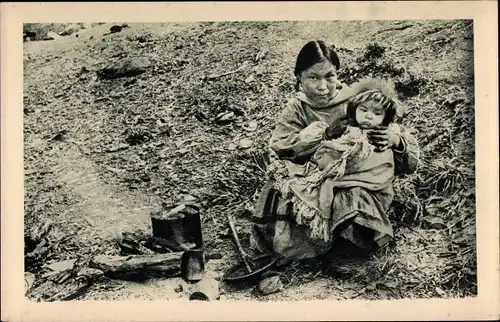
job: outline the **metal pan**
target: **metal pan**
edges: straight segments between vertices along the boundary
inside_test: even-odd
[[[263,273],[270,268],[277,262],[278,258],[272,254],[266,254],[253,259],[249,263],[253,271],[249,273],[244,263],[241,263],[232,267],[225,273],[223,277],[223,281],[230,283],[236,283],[246,281],[258,281]]]

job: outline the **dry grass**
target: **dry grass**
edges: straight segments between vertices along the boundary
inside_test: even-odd
[[[404,29],[388,30],[403,24],[359,22],[306,23],[302,22],[274,23],[264,22],[131,25],[118,34],[84,39],[60,50],[36,52],[34,44],[25,43],[25,169],[33,173],[25,178],[25,222],[28,229],[49,218],[60,218],[59,230],[78,237],[64,243],[47,260],[115,250],[110,237],[98,229],[86,229],[83,235],[76,233],[88,224],[77,220],[84,195],[77,182],[64,182],[51,171],[63,162],[65,153],[77,145],[82,158],[94,165],[95,189],[116,194],[108,213],[95,216],[109,216],[106,226],[119,221],[126,208],[167,205],[187,194],[197,197],[204,210],[203,218],[206,247],[228,254],[227,266],[238,260],[232,244],[225,233],[227,229],[226,214],[236,215],[243,242],[248,243],[249,226],[245,220],[263,183],[264,173],[258,157],[265,149],[276,118],[293,89],[292,69],[294,56],[305,41],[326,33],[337,46],[342,64],[341,76],[348,84],[365,75],[392,77],[409,111],[403,123],[413,129],[422,149],[422,161],[417,172],[395,182],[396,197],[391,215],[396,231],[396,241],[364,263],[345,264],[346,279],[356,291],[352,297],[382,298],[464,296],[476,294],[474,151],[474,112],[471,23],[455,21],[419,21]],[[154,67],[131,82],[128,78],[102,82],[94,75],[98,69],[123,56],[149,58]],[[312,278],[298,268],[286,273],[288,289],[329,277],[321,275]],[[436,230],[422,227],[422,220],[433,216],[441,219],[448,228]],[[137,223],[131,223],[129,229],[148,229],[147,216],[141,216]],[[233,112],[233,119],[226,123],[218,122],[218,116]],[[251,139],[253,143],[248,149],[237,146],[241,139]],[[241,72],[209,79],[210,75],[220,75],[242,67]],[[61,132],[65,133],[61,141],[48,140]],[[254,122],[259,126],[253,131],[248,131],[248,125]],[[256,62],[256,56],[263,51],[267,54]],[[71,171],[72,164],[66,162],[64,171]],[[323,292],[339,292],[330,287]],[[82,66],[91,72],[80,73]],[[122,145],[124,149],[109,153]]]

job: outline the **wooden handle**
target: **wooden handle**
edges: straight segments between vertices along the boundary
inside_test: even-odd
[[[247,260],[246,255],[242,247],[238,236],[236,230],[235,226],[234,221],[231,215],[226,216],[228,217],[229,224],[231,229],[238,248],[240,254],[242,258],[248,272],[249,273],[253,272]]]

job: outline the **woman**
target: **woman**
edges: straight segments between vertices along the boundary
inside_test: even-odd
[[[320,202],[332,204],[330,218],[335,225],[331,227],[334,238],[330,240],[314,238],[311,234],[311,227],[297,223],[297,214],[293,199],[288,197],[282,184],[291,178],[307,177],[311,158],[324,141],[339,138],[352,123],[352,119],[346,117],[346,106],[349,101],[365,89],[355,85],[350,87],[340,83],[336,78],[340,65],[336,51],[322,41],[311,41],[302,48],[297,57],[294,73],[297,79],[296,94],[288,103],[278,121],[270,141],[271,161],[268,173],[268,180],[262,191],[256,206],[255,219],[260,222],[254,225],[251,241],[254,248],[263,252],[271,251],[288,259],[306,259],[327,253],[337,242],[346,242],[358,249],[370,252],[384,246],[394,234],[386,213],[392,201],[392,185],[379,189],[372,189],[356,186],[337,188],[330,194],[331,198]],[[399,131],[394,131],[390,126],[371,130],[367,134],[369,142],[380,151],[392,150],[396,175],[410,174],[416,170],[419,152],[418,144],[414,137],[401,126]],[[403,113],[398,108],[398,117]]]

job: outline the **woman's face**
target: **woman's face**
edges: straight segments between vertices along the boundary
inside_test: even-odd
[[[314,103],[319,106],[323,106],[327,104],[332,97],[336,94],[337,74],[335,66],[329,61],[325,59],[325,61],[317,63],[302,72],[299,78],[303,93]]]
[[[381,105],[374,101],[370,101],[365,102],[361,103],[356,109],[356,121],[360,127],[360,128],[365,129],[371,129],[381,125],[385,117],[385,113]]]

